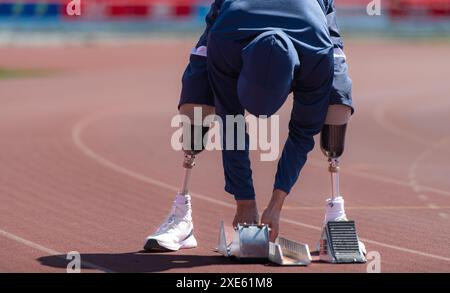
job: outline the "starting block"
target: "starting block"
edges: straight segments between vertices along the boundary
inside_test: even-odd
[[[309,248],[307,244],[299,243],[282,237],[278,237],[274,243],[270,242],[269,247],[269,260],[274,263],[284,266],[307,266],[311,263],[312,259]]]
[[[268,258],[269,248],[269,227],[266,225],[255,225],[239,224],[235,230],[233,239],[229,245],[228,244],[225,233],[224,223],[222,221],[219,234],[218,252],[227,257],[234,257],[240,260],[245,261],[263,260]]]
[[[306,266],[310,264],[312,259],[310,253],[309,248],[307,244],[300,243],[280,237],[273,243],[269,241],[269,227],[266,225],[257,225],[239,224],[235,230],[232,241],[228,244],[225,232],[224,222],[221,222],[217,252],[227,257],[233,257],[243,262],[265,262],[269,261],[282,266],[288,265],[292,266],[296,265],[301,266]]]
[[[329,221],[324,228],[320,242],[320,260],[325,262],[334,263],[365,263],[366,261],[356,232],[355,221]]]

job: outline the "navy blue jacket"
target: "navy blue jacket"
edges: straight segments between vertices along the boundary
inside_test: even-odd
[[[334,0],[316,0],[321,6],[326,16],[329,33],[335,50],[334,79],[330,100],[330,104],[343,104],[353,108],[352,99],[352,83],[348,73],[348,68],[344,52],[344,43],[339,31],[336,19],[336,12],[334,4]],[[189,63],[183,76],[182,83],[181,101],[185,103],[190,102],[197,104],[199,99],[206,104],[214,106],[214,97],[208,79],[206,58],[196,55],[191,55]],[[209,33],[217,18],[221,8],[225,0],[215,0],[212,4],[209,12],[206,18],[206,29],[194,48],[207,47]]]
[[[348,75],[348,69],[343,51],[343,42],[337,26],[333,0],[298,0],[302,6],[312,5],[311,9],[297,10],[299,19],[294,18],[294,26],[297,21],[300,29],[295,31],[296,27],[290,27],[287,32],[294,41],[294,45],[299,46],[298,52],[311,55],[305,57],[301,67],[306,76],[298,78],[299,83],[306,82],[305,89],[311,88],[310,83],[314,83],[315,77],[329,74],[314,68],[320,63],[320,58],[315,53],[334,47],[334,75],[330,72],[329,86],[327,79],[317,81],[324,84],[309,96],[300,83],[298,91],[294,90],[294,106],[289,127],[289,135],[279,162],[274,188],[283,190],[289,193],[306,161],[307,153],[313,149],[314,145],[313,136],[320,132],[326,112],[326,104],[344,104],[352,107],[351,88],[351,81]],[[257,11],[259,4],[264,9],[264,5],[284,2],[267,0],[259,2],[254,0],[215,0],[206,18],[206,28],[190,57],[190,62],[183,76],[180,105],[186,103],[215,105],[219,116],[230,114],[235,115],[241,113],[242,108],[236,111],[228,109],[223,110],[217,96],[221,95],[230,97],[234,95],[233,90],[223,88],[219,90],[220,84],[211,79],[211,65],[206,56],[202,56],[205,51],[212,34],[220,33],[228,29],[232,32],[237,30],[235,26],[243,25],[247,28],[252,27],[250,22],[255,20],[254,15],[250,17],[246,16],[226,17],[224,11],[230,12],[229,6],[245,4],[244,14],[249,6]],[[224,189],[239,199],[253,199],[255,195],[252,179],[248,150],[248,144],[245,151],[234,151],[226,150],[222,151],[226,185]],[[265,18],[260,22],[277,23],[277,11],[275,10],[272,18],[266,9],[262,14]],[[313,104],[308,102],[308,97],[322,96],[328,100]],[[284,16],[290,11],[284,7],[280,11]],[[321,13],[320,9],[324,15],[316,15],[316,19],[307,13]],[[293,0],[286,0],[285,3],[298,4]],[[240,17],[237,23],[232,20]],[[238,30],[240,35],[242,39],[242,30]],[[279,18],[285,21],[285,16]],[[293,21],[288,21],[289,27]],[[240,108],[235,102],[235,108]],[[255,12],[257,19],[259,13]],[[314,27],[309,28],[308,24]]]

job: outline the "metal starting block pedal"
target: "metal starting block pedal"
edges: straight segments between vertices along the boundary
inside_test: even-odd
[[[234,257],[241,261],[248,262],[260,261],[267,260],[269,251],[269,227],[266,225],[255,225],[239,224],[235,230],[231,243],[228,245],[225,233],[224,223],[222,221],[219,234],[219,241],[217,251],[227,257]]]
[[[353,221],[329,221],[324,228],[320,244],[320,260],[332,263],[365,263],[366,259],[361,249],[356,231],[355,222]]]
[[[283,266],[286,265],[295,266],[293,265],[305,266],[311,263],[311,257],[308,245],[289,240],[285,238],[278,237],[275,243],[269,241],[269,229],[268,225],[255,225],[239,224],[235,230],[232,241],[229,245],[226,238],[224,223],[222,221],[220,228],[217,252],[227,257],[235,258],[242,262],[265,262],[269,261]]]
[[[269,260],[274,263],[284,266],[308,266],[312,260],[309,248],[307,244],[299,243],[282,237],[278,237],[274,243],[270,241],[269,252]]]

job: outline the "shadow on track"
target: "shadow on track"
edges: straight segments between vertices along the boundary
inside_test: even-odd
[[[151,253],[141,251],[137,252],[109,254],[105,253],[89,253],[81,254],[81,260],[82,264],[81,269],[93,269],[87,265],[83,265],[83,262],[103,267],[116,272],[134,272],[138,273],[149,272],[161,272],[173,269],[178,269],[208,266],[215,265],[225,265],[236,264],[236,262],[219,255],[185,255],[165,252]],[[41,257],[37,259],[42,265],[65,269],[71,260],[67,260],[65,255],[52,255]]]

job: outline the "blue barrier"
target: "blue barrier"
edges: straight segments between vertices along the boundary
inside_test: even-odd
[[[0,16],[12,16],[13,8],[13,4],[7,3],[0,3]]]
[[[15,18],[56,18],[60,17],[61,12],[63,8],[62,4],[54,3],[25,3],[27,4],[19,3],[0,3],[0,17]]]
[[[17,10],[18,15],[21,17],[32,17],[36,15],[36,9],[37,5],[33,4],[28,4],[20,5],[22,4],[17,4],[16,7],[18,7]]]

